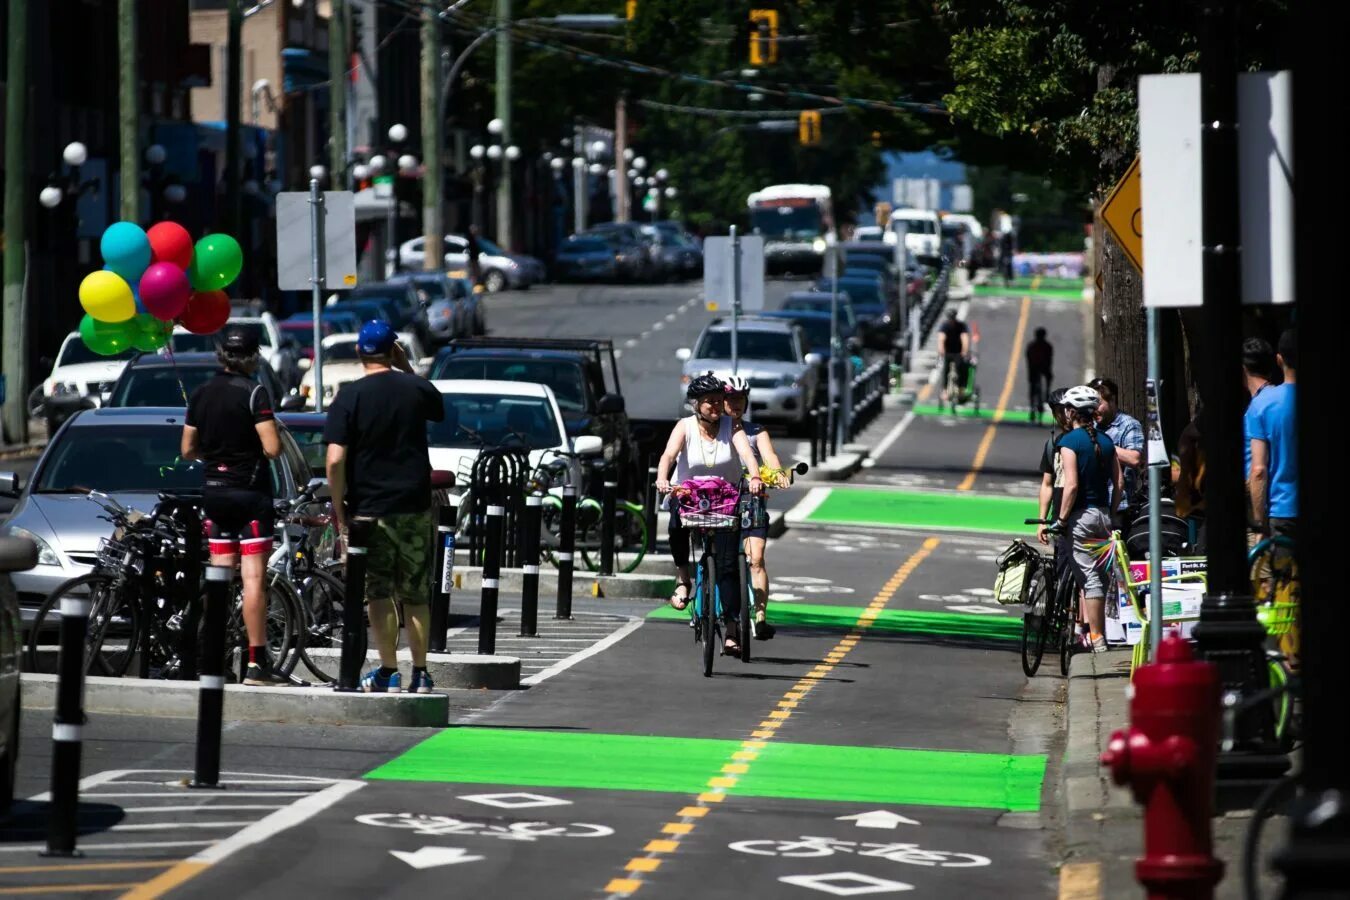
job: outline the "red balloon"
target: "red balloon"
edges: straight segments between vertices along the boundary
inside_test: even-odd
[[[156,224],[146,231],[151,248],[153,262],[168,262],[183,270],[187,270],[192,261],[194,244],[188,231],[177,222],[165,221]]]
[[[186,329],[195,334],[208,334],[216,332],[226,323],[230,314],[230,299],[224,291],[194,292],[189,299],[187,306],[179,320]]]

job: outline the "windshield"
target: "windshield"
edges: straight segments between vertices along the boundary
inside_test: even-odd
[[[360,291],[351,293],[351,301],[385,301],[392,305],[396,308],[402,310],[409,305],[407,292],[402,285],[382,289],[378,288],[368,288]]]
[[[307,464],[314,473],[323,473],[326,469],[326,451],[327,445],[323,439],[323,423],[318,423],[312,426],[308,425],[301,426],[293,423],[287,423],[287,429],[296,442]]]
[[[831,307],[831,301],[827,298],[816,299],[812,298],[789,298],[784,304],[783,309],[788,311],[793,310],[811,311],[829,314]],[[838,307],[838,314],[841,322],[853,324],[852,308],[849,302],[841,300]]]
[[[768,238],[799,239],[809,240],[820,236],[825,232],[820,209],[811,201],[807,200],[789,201],[802,204],[794,206],[784,205],[753,208],[750,213],[752,229]]]
[[[896,225],[897,229],[902,225],[907,232],[918,234],[926,234],[930,235],[937,234],[937,229],[935,224],[931,219],[900,219],[896,220]]]
[[[108,492],[136,492],[153,493],[164,490],[200,490],[202,483],[201,463],[178,460],[182,428],[180,423],[166,423],[161,425],[117,425],[68,428],[48,451],[34,491],[51,493],[68,492],[75,487],[85,487]]]
[[[486,446],[513,445],[534,449],[556,447],[562,443],[553,411],[545,398],[456,393],[443,395],[445,411],[444,421],[428,424],[428,444],[433,447],[478,448],[480,437]],[[477,434],[469,434],[465,429],[470,429]]]
[[[810,348],[815,349],[829,346],[831,339],[831,329],[828,318],[811,317],[805,317],[794,320],[804,331],[807,343]]]
[[[376,301],[364,297],[361,301],[353,300],[343,301],[342,306],[355,314],[361,323],[372,320],[379,320],[392,323],[395,317],[391,301]]]
[[[96,362],[126,360],[133,357],[139,352],[133,348],[111,356],[103,356],[95,353],[86,346],[82,339],[74,338],[67,341],[61,351],[58,361],[56,366],[65,366]]]
[[[783,332],[742,330],[738,338],[738,357],[744,359],[779,362],[800,362],[792,336]],[[726,330],[706,331],[695,356],[701,359],[731,359],[731,332]]]
[[[343,341],[333,343],[323,349],[323,362],[344,362],[355,361],[359,359],[356,341]]]
[[[568,253],[602,253],[607,252],[608,246],[602,241],[595,239],[588,239],[584,240],[571,240],[564,244],[562,250]]]
[[[421,300],[428,302],[440,299],[446,299],[448,295],[445,279],[437,277],[424,277],[411,280],[411,285]]]
[[[478,241],[481,253],[485,253],[490,255],[503,256],[507,255],[506,252],[493,242],[485,237],[479,236]]]
[[[199,387],[210,379],[218,370],[213,367],[195,365],[191,367],[179,367],[159,366],[127,369],[117,383],[108,405],[114,407],[146,407],[151,406],[186,407],[186,399]]]
[[[312,323],[306,323],[302,325],[283,326],[283,335],[293,341],[302,348],[312,348],[314,339],[314,331]],[[325,325],[321,327],[321,331],[324,336],[331,333],[331,329]]]
[[[434,380],[461,379],[505,380],[546,385],[552,389],[559,407],[565,411],[583,411],[587,408],[585,387],[581,367],[578,363],[560,360],[490,359],[450,355],[443,360],[430,376]]]

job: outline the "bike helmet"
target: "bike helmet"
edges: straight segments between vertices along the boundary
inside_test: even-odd
[[[724,384],[724,391],[728,394],[744,394],[748,396],[750,389],[750,383],[746,378],[736,375],[730,375]]]
[[[1047,405],[1052,408],[1062,408],[1066,405],[1064,399],[1069,389],[1059,388],[1051,391],[1047,399]]]
[[[1100,394],[1095,390],[1085,385],[1078,385],[1068,389],[1064,394],[1062,402],[1064,406],[1079,411],[1095,411],[1101,403]]]
[[[724,392],[724,386],[722,381],[710,371],[692,378],[686,389],[686,400],[693,400],[709,394],[719,394]]]

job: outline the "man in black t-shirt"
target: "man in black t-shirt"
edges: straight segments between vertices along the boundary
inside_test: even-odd
[[[956,308],[949,308],[944,322],[940,327],[940,339],[943,355],[943,365],[940,382],[943,389],[943,399],[949,404],[955,403],[960,397],[955,398],[947,396],[947,385],[951,368],[956,366],[957,383],[963,388],[967,380],[966,363],[970,353],[970,330],[966,323],[958,319]]]
[[[265,572],[273,540],[275,514],[269,460],[281,455],[281,443],[267,390],[253,378],[259,364],[257,331],[241,326],[227,326],[222,332],[217,353],[222,370],[194,392],[189,400],[181,444],[181,457],[202,460],[204,473],[203,510],[212,566],[231,568],[240,565],[243,588],[243,616],[249,642],[249,658],[244,683],[251,685],[284,685],[289,681],[273,672],[265,652],[266,630]]]
[[[361,328],[357,344],[365,376],[344,386],[329,409],[324,432],[327,451],[327,470],[337,523],[344,532],[352,518],[371,519],[366,590],[370,620],[382,664],[361,678],[362,691],[399,693],[402,689],[396,654],[398,627],[395,602],[402,602],[413,666],[409,691],[429,694],[434,686],[425,667],[429,632],[429,592],[432,557],[431,473],[427,440],[427,421],[441,421],[445,415],[442,395],[431,383],[415,375],[389,324],[370,320]]]

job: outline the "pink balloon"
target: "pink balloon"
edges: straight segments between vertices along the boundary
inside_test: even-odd
[[[191,286],[183,269],[170,262],[155,262],[147,268],[139,283],[140,300],[148,313],[163,321],[170,321],[182,314],[191,293]]]

